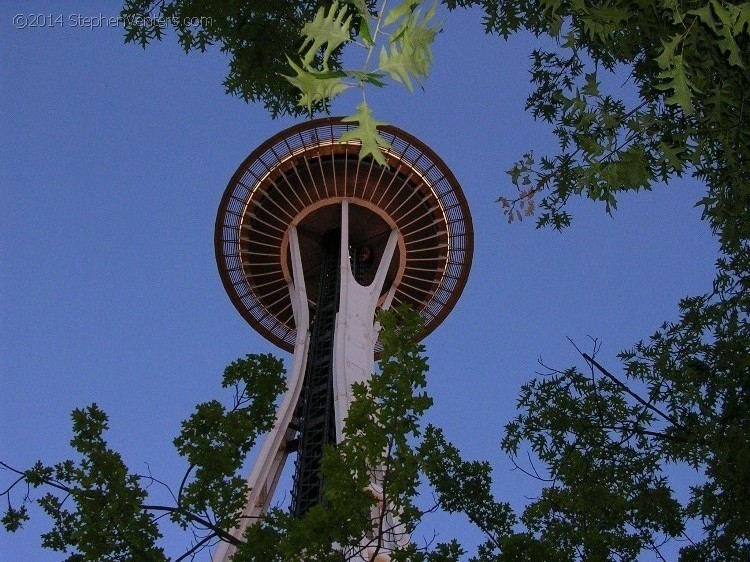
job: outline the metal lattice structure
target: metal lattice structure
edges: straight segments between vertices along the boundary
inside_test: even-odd
[[[271,138],[250,154],[231,179],[221,202],[215,230],[215,249],[222,281],[234,305],[251,326],[276,345],[288,351],[293,350],[297,332],[286,287],[291,279],[287,254],[289,225],[297,225],[302,233],[309,231],[313,238],[301,237],[305,274],[313,288],[318,275],[320,252],[315,241],[334,220],[334,204],[345,197],[356,204],[354,223],[362,226],[359,236],[365,241],[374,241],[376,253],[391,227],[399,230],[397,258],[390,270],[384,291],[396,283],[395,303],[410,303],[426,320],[422,338],[435,329],[453,307],[463,289],[471,264],[473,249],[473,231],[467,203],[454,175],[434,152],[413,136],[395,127],[383,127],[379,132],[393,147],[385,151],[389,167],[381,167],[372,158],[358,159],[359,143],[341,144],[339,138],[354,125],[335,119],[321,119],[292,127]],[[313,308],[316,300],[315,290],[307,291]]]
[[[311,343],[308,355],[301,398],[297,408],[300,429],[297,439],[297,457],[295,469],[291,511],[299,518],[313,506],[321,502],[323,498],[323,484],[320,473],[320,467],[324,446],[336,442],[332,379],[335,323],[339,293],[340,280],[338,275],[339,257],[339,240],[330,235],[325,242],[318,291],[318,300],[312,328]]]

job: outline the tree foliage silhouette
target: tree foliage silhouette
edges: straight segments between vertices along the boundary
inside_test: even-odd
[[[240,544],[236,560],[319,560],[353,557],[377,524],[394,520],[391,532],[412,533],[424,509],[415,499],[417,481],[424,477],[435,489],[437,508],[464,515],[487,536],[472,560],[635,560],[647,550],[662,559],[661,547],[667,540],[682,540],[681,561],[745,560],[750,550],[750,144],[748,109],[750,86],[750,4],[727,1],[612,0],[607,3],[575,1],[446,0],[449,9],[483,9],[485,32],[503,37],[522,31],[552,38],[557,46],[531,52],[532,91],[526,105],[534,117],[552,124],[560,149],[552,155],[523,154],[507,172],[517,192],[498,199],[510,221],[537,214],[538,226],[564,229],[572,220],[566,206],[574,195],[601,202],[613,214],[619,194],[693,176],[707,187],[698,205],[721,243],[713,286],[679,303],[680,316],[621,354],[622,367],[610,370],[596,359],[597,341],[574,368],[551,368],[521,388],[517,417],[507,424],[501,447],[543,487],[538,497],[518,513],[493,497],[490,465],[465,461],[438,428],[420,426],[420,417],[430,403],[423,391],[426,364],[407,336],[416,319],[406,312],[383,316],[385,342],[393,338],[382,372],[369,387],[358,387],[348,441],[326,453],[326,502],[298,521],[278,509],[248,531],[247,541]],[[431,7],[419,0],[396,3],[234,2],[126,0],[124,10],[128,40],[145,45],[165,33],[153,16],[169,17],[186,52],[217,43],[230,57],[227,91],[264,104],[272,114],[324,111],[330,99],[349,88],[381,87],[390,79],[409,88],[424,81],[433,62],[430,47],[439,27],[432,22]],[[130,473],[102,438],[107,417],[95,406],[75,412],[73,445],[82,459],[20,471],[5,493],[9,500],[2,524],[13,531],[28,517],[23,486],[52,488],[38,502],[53,519],[53,530],[42,538],[46,547],[72,549],[71,560],[165,559],[156,542],[155,513],[160,510],[197,534],[183,559],[216,540],[226,540],[243,491],[237,462],[269,422],[270,408],[282,381],[272,359],[250,356],[247,370],[226,382],[243,397],[252,395],[247,376],[261,376],[263,395],[227,409],[216,401],[203,404],[187,422],[177,443],[190,466],[173,506],[148,506],[143,477]],[[393,560],[456,560],[466,554],[456,541],[424,546],[405,540]],[[353,138],[374,155],[388,147],[377,141],[377,124],[370,107],[361,103],[352,119],[360,124]],[[704,476],[686,498],[677,497],[670,485],[670,466],[685,466]],[[367,472],[380,465],[388,467],[388,502],[367,489]],[[626,76],[636,91],[635,99],[607,91],[608,75]],[[365,49],[362,68],[344,69],[341,54],[349,47]],[[684,538],[690,521],[701,527],[701,535]],[[368,65],[378,43],[380,56],[376,69]],[[212,454],[225,459],[217,466],[206,461]]]

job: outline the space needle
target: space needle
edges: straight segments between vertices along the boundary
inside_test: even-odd
[[[271,342],[294,355],[274,427],[265,438],[247,480],[248,494],[240,525],[231,534],[241,539],[247,526],[267,513],[288,455],[296,453],[291,510],[298,517],[323,500],[320,466],[324,445],[339,443],[345,434],[344,422],[352,399],[352,383],[369,381],[379,349],[376,312],[397,304],[408,304],[424,318],[420,339],[432,332],[454,307],[464,287],[472,263],[473,229],[467,202],[453,173],[431,149],[410,134],[389,125],[378,129],[391,146],[382,150],[388,166],[379,165],[372,157],[359,158],[359,141],[341,142],[341,137],[356,125],[333,117],[305,122],[276,134],[251,153],[232,176],[220,202],[215,229],[215,253],[222,282],[235,308],[251,326]],[[213,556],[213,562],[228,562],[235,548],[222,541]],[[402,537],[392,535],[375,559],[388,562],[390,549],[397,548]]]

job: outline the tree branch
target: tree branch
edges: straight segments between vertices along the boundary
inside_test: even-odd
[[[179,487],[176,500],[177,506],[181,508],[182,504],[182,496],[185,485],[190,474],[194,468],[196,464],[191,464],[186,471],[183,477]]]
[[[214,535],[208,535],[199,541],[191,548],[182,555],[174,560],[174,562],[180,562],[188,558],[189,556],[193,558],[196,553],[205,548],[206,544],[214,538]]]
[[[621,389],[645,407],[656,413],[674,426],[682,430],[686,429],[683,425],[679,423],[677,419],[664,412],[632,391],[630,389],[627,385],[623,383],[615,376],[602,366],[594,359],[585,353],[581,353],[584,359],[592,365]]]
[[[236,538],[229,533],[223,530],[218,528],[208,520],[195,514],[188,512],[183,512],[180,508],[168,506],[158,505],[143,504],[141,509],[152,511],[162,511],[170,513],[182,513],[191,521],[200,525],[216,534],[221,539],[235,546],[242,544],[242,541]]]

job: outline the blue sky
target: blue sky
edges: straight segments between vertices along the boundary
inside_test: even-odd
[[[218,50],[186,56],[172,38],[145,49],[123,44],[121,27],[72,27],[80,17],[117,16],[119,3],[37,3],[5,2],[0,5],[1,130],[0,173],[0,458],[22,468],[40,459],[50,464],[69,456],[70,410],[96,402],[110,414],[110,440],[133,469],[176,482],[184,469],[170,442],[195,404],[221,395],[219,381],[225,364],[247,353],[276,351],[240,318],[222,288],[213,255],[213,228],[218,202],[234,170],[259,143],[296,120],[271,120],[262,108],[226,95],[221,84],[228,66]],[[482,35],[479,12],[449,14],[435,45],[435,68],[423,91],[411,95],[396,86],[367,96],[378,117],[419,137],[446,161],[462,185],[472,210],[476,237],[474,263],[465,292],[449,318],[425,341],[431,365],[429,390],[436,402],[429,416],[469,458],[486,458],[494,464],[497,496],[519,505],[537,488],[498,450],[502,426],[514,416],[517,390],[538,368],[537,359],[562,368],[578,361],[567,336],[586,348],[589,335],[603,340],[601,361],[617,372],[615,353],[652,333],[663,321],[675,317],[678,298],[709,290],[717,245],[695,206],[703,187],[690,180],[622,199],[613,218],[591,201],[573,201],[574,226],[563,233],[535,230],[532,220],[508,225],[495,199],[515,192],[504,171],[528,148],[540,153],[555,149],[551,133],[524,112],[531,38],[521,37],[508,42]],[[38,535],[48,523],[39,518],[14,537],[0,531],[0,560],[60,560],[60,556],[40,549]],[[462,519],[435,518],[442,539],[455,534],[471,542],[477,538]],[[13,19],[16,14],[62,16],[63,24],[21,29]],[[353,111],[358,96],[346,94],[334,104],[334,115]]]

